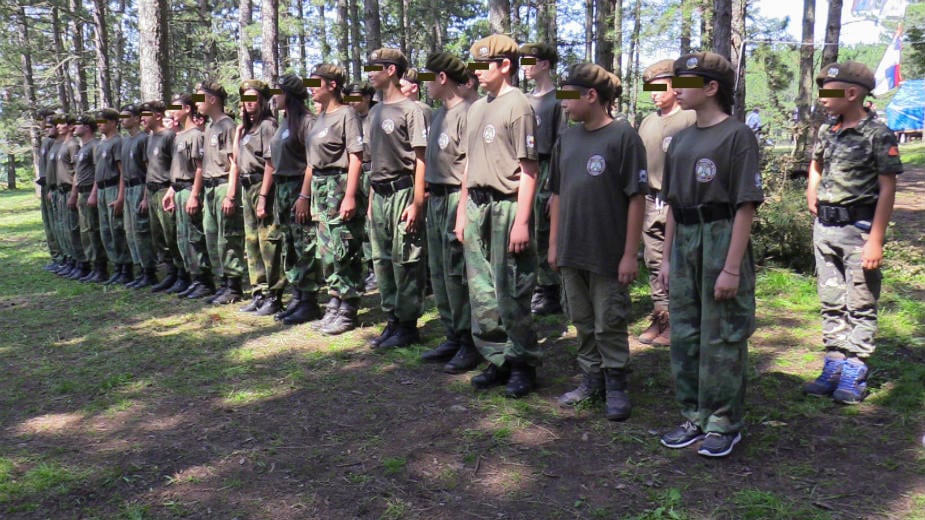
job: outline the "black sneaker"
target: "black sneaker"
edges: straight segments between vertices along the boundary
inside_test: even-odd
[[[711,432],[706,434],[705,438],[698,450],[698,454],[709,457],[724,457],[730,454],[733,450],[734,446],[740,442],[742,437],[740,432],[724,433]]]
[[[704,438],[704,434],[700,427],[689,421],[685,421],[675,429],[663,435],[660,440],[661,444],[669,448],[677,449],[686,447]]]

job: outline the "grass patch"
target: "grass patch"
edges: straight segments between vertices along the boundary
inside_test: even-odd
[[[925,166],[925,143],[920,141],[912,143],[907,143],[900,145],[900,154],[904,167],[921,167]]]

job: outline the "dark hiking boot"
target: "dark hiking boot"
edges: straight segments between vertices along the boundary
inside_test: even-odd
[[[628,419],[631,414],[632,406],[628,394],[627,370],[623,369],[608,368],[604,369],[605,387],[606,391],[605,396],[606,403],[605,407],[606,419],[613,421],[622,421]]]
[[[165,294],[179,294],[186,290],[191,283],[189,273],[185,270],[180,270],[177,275],[174,283],[169,288],[164,291]]]
[[[197,277],[197,281],[190,287],[194,287],[188,292],[187,291],[185,298],[192,300],[203,298],[207,296],[214,295],[215,290],[211,275],[202,275]]]
[[[583,374],[581,382],[578,387],[561,395],[557,401],[558,405],[562,407],[573,407],[589,399],[596,397],[600,397],[604,392],[604,377],[602,373],[587,373]]]
[[[214,305],[225,305],[241,301],[243,297],[242,279],[237,277],[233,278],[228,277],[226,289],[220,296],[213,299],[210,303]]]
[[[263,298],[260,307],[253,313],[257,316],[271,316],[276,314],[282,308],[281,299],[281,295],[278,293],[271,293],[270,296]]]
[[[102,283],[108,280],[108,273],[107,264],[103,262],[97,264],[92,277],[86,282],[91,283]]]
[[[467,333],[460,336],[459,347],[453,358],[443,367],[443,372],[451,374],[457,374],[467,372],[476,368],[482,362],[483,358],[473,343],[471,336]]]
[[[154,293],[169,291],[177,281],[181,270],[172,265],[168,268],[167,275],[159,282],[158,282],[151,287],[151,292]]]
[[[518,398],[526,396],[534,390],[536,385],[536,371],[534,367],[519,359],[508,358],[506,363],[510,365],[510,376],[507,382],[505,390],[505,396],[511,398]]]
[[[378,290],[378,284],[376,276],[374,270],[370,269],[364,279],[364,292],[372,292]]]
[[[280,311],[274,314],[274,320],[281,321],[295,310],[301,297],[301,291],[297,289],[293,288],[293,297],[288,306],[285,307]]]
[[[263,294],[259,292],[255,292],[252,297],[252,300],[248,304],[244,306],[239,309],[240,312],[256,312],[263,304],[265,299]]]
[[[396,316],[391,315],[388,320],[380,335],[370,340],[370,345],[372,349],[378,349],[382,343],[394,334],[398,327],[398,321]]]
[[[356,328],[357,324],[357,313],[359,305],[359,299],[349,299],[347,300],[342,300],[339,306],[330,319],[321,329],[322,333],[329,336],[339,335]]]
[[[211,296],[211,297],[206,300],[206,303],[212,304],[216,299],[221,297],[223,293],[227,290],[228,286],[228,278],[224,276],[222,278],[221,285],[217,289]]]
[[[834,401],[841,404],[852,405],[861,403],[866,395],[866,390],[867,386],[866,382],[868,371],[867,365],[860,359],[856,357],[851,357],[846,360],[843,365],[837,388],[832,395]]]
[[[638,338],[638,342],[645,344],[652,344],[653,340],[667,327],[667,320],[663,319],[662,316],[667,314],[667,311],[655,309],[650,316],[650,324],[645,331],[642,332]]]
[[[79,269],[75,269],[73,273],[68,278],[76,281],[91,273],[91,264],[88,262],[84,262],[80,264]]]
[[[421,354],[421,360],[428,362],[446,362],[453,358],[460,348],[460,344],[456,335],[454,334],[448,334],[445,340],[439,344],[436,348],[425,352]]]
[[[482,390],[506,384],[510,377],[510,367],[506,362],[504,365],[498,366],[493,363],[489,362],[488,366],[479,374],[473,377],[469,382],[477,389]]]
[[[113,286],[119,284],[124,285],[134,281],[133,272],[133,264],[123,264],[123,268],[121,272],[119,277],[113,282]]]
[[[336,296],[332,296],[325,306],[325,311],[322,318],[320,320],[314,321],[309,325],[314,330],[322,330],[334,316],[341,304],[340,298]]]
[[[124,264],[115,264],[113,270],[112,274],[107,280],[103,282],[103,285],[114,285],[121,275],[124,268]]]
[[[156,276],[156,270],[152,268],[144,270],[141,278],[131,287],[135,290],[153,286],[158,282]]]
[[[312,291],[302,291],[300,297],[299,303],[295,307],[292,312],[282,320],[285,325],[294,325],[301,324],[320,319],[322,315],[320,308],[317,302],[317,294]]]
[[[843,353],[836,351],[831,351],[825,355],[823,368],[821,374],[813,381],[804,384],[803,388],[803,392],[807,395],[818,397],[831,397],[838,387],[842,372],[846,361]]]
[[[420,337],[416,322],[400,322],[394,332],[387,338],[380,343],[378,347],[380,349],[401,348],[420,343]]]

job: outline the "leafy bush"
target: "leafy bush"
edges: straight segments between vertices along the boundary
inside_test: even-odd
[[[805,179],[790,179],[790,158],[785,155],[777,155],[768,152],[763,171],[763,179],[766,199],[756,215],[752,236],[752,245],[756,261],[762,265],[773,265],[790,268],[802,273],[811,273],[814,268],[814,260],[812,234],[813,218],[806,208],[805,190],[806,184]]]

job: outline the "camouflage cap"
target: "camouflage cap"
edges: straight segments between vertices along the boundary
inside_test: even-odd
[[[369,62],[373,64],[393,64],[402,69],[408,69],[409,63],[406,57],[399,49],[389,48],[380,48],[370,53],[369,58]]]
[[[657,79],[668,78],[672,77],[674,74],[674,64],[675,60],[669,59],[664,59],[654,63],[645,69],[643,73],[643,81],[647,83]]]
[[[307,98],[308,92],[301,77],[296,75],[287,73],[280,77],[278,83],[281,90],[287,94],[299,99],[303,100]]]
[[[465,84],[468,79],[468,73],[466,65],[461,59],[451,54],[444,52],[437,52],[428,56],[426,63],[426,70],[436,73],[443,72],[451,79],[457,83]]]
[[[875,86],[875,79],[873,71],[863,63],[852,61],[847,61],[839,63],[832,63],[824,66],[816,76],[816,84],[821,88],[826,83],[830,81],[837,81],[854,84],[864,87],[869,91],[873,90]]]
[[[475,61],[487,61],[502,58],[507,58],[515,61],[519,55],[519,50],[516,42],[508,36],[500,34],[494,34],[477,41],[470,47],[470,53]]]
[[[112,108],[103,108],[98,111],[97,115],[98,119],[104,119],[110,121],[117,121],[120,119],[119,112]]]
[[[337,86],[342,88],[345,84],[346,78],[346,73],[343,68],[337,65],[324,63],[315,66],[310,75],[313,76],[317,76],[329,81],[335,82]]]
[[[714,80],[728,88],[732,88],[735,81],[735,71],[730,62],[726,59],[718,54],[710,52],[698,52],[682,56],[673,62],[673,72],[675,76],[685,75],[694,75],[702,77],[708,80]]]
[[[567,85],[595,89],[600,97],[609,100],[613,99],[616,86],[612,74],[599,65],[590,63],[580,63],[574,65],[569,68],[564,79],[560,82],[563,86]]]
[[[142,103],[140,108],[142,112],[150,112],[164,114],[166,110],[166,105],[161,101],[154,100]]]
[[[265,99],[269,98],[269,85],[264,81],[257,79],[247,79],[242,82],[239,88],[239,94],[243,95],[245,91],[252,89],[256,91]]]
[[[547,43],[539,42],[534,43],[527,43],[520,47],[518,51],[521,56],[531,56],[541,60],[549,61],[553,67],[557,63],[558,57],[556,47]]]
[[[201,90],[205,92],[215,96],[219,98],[224,102],[227,98],[227,93],[221,84],[217,82],[206,80],[208,81],[203,81],[197,84],[195,88],[197,90]]]

